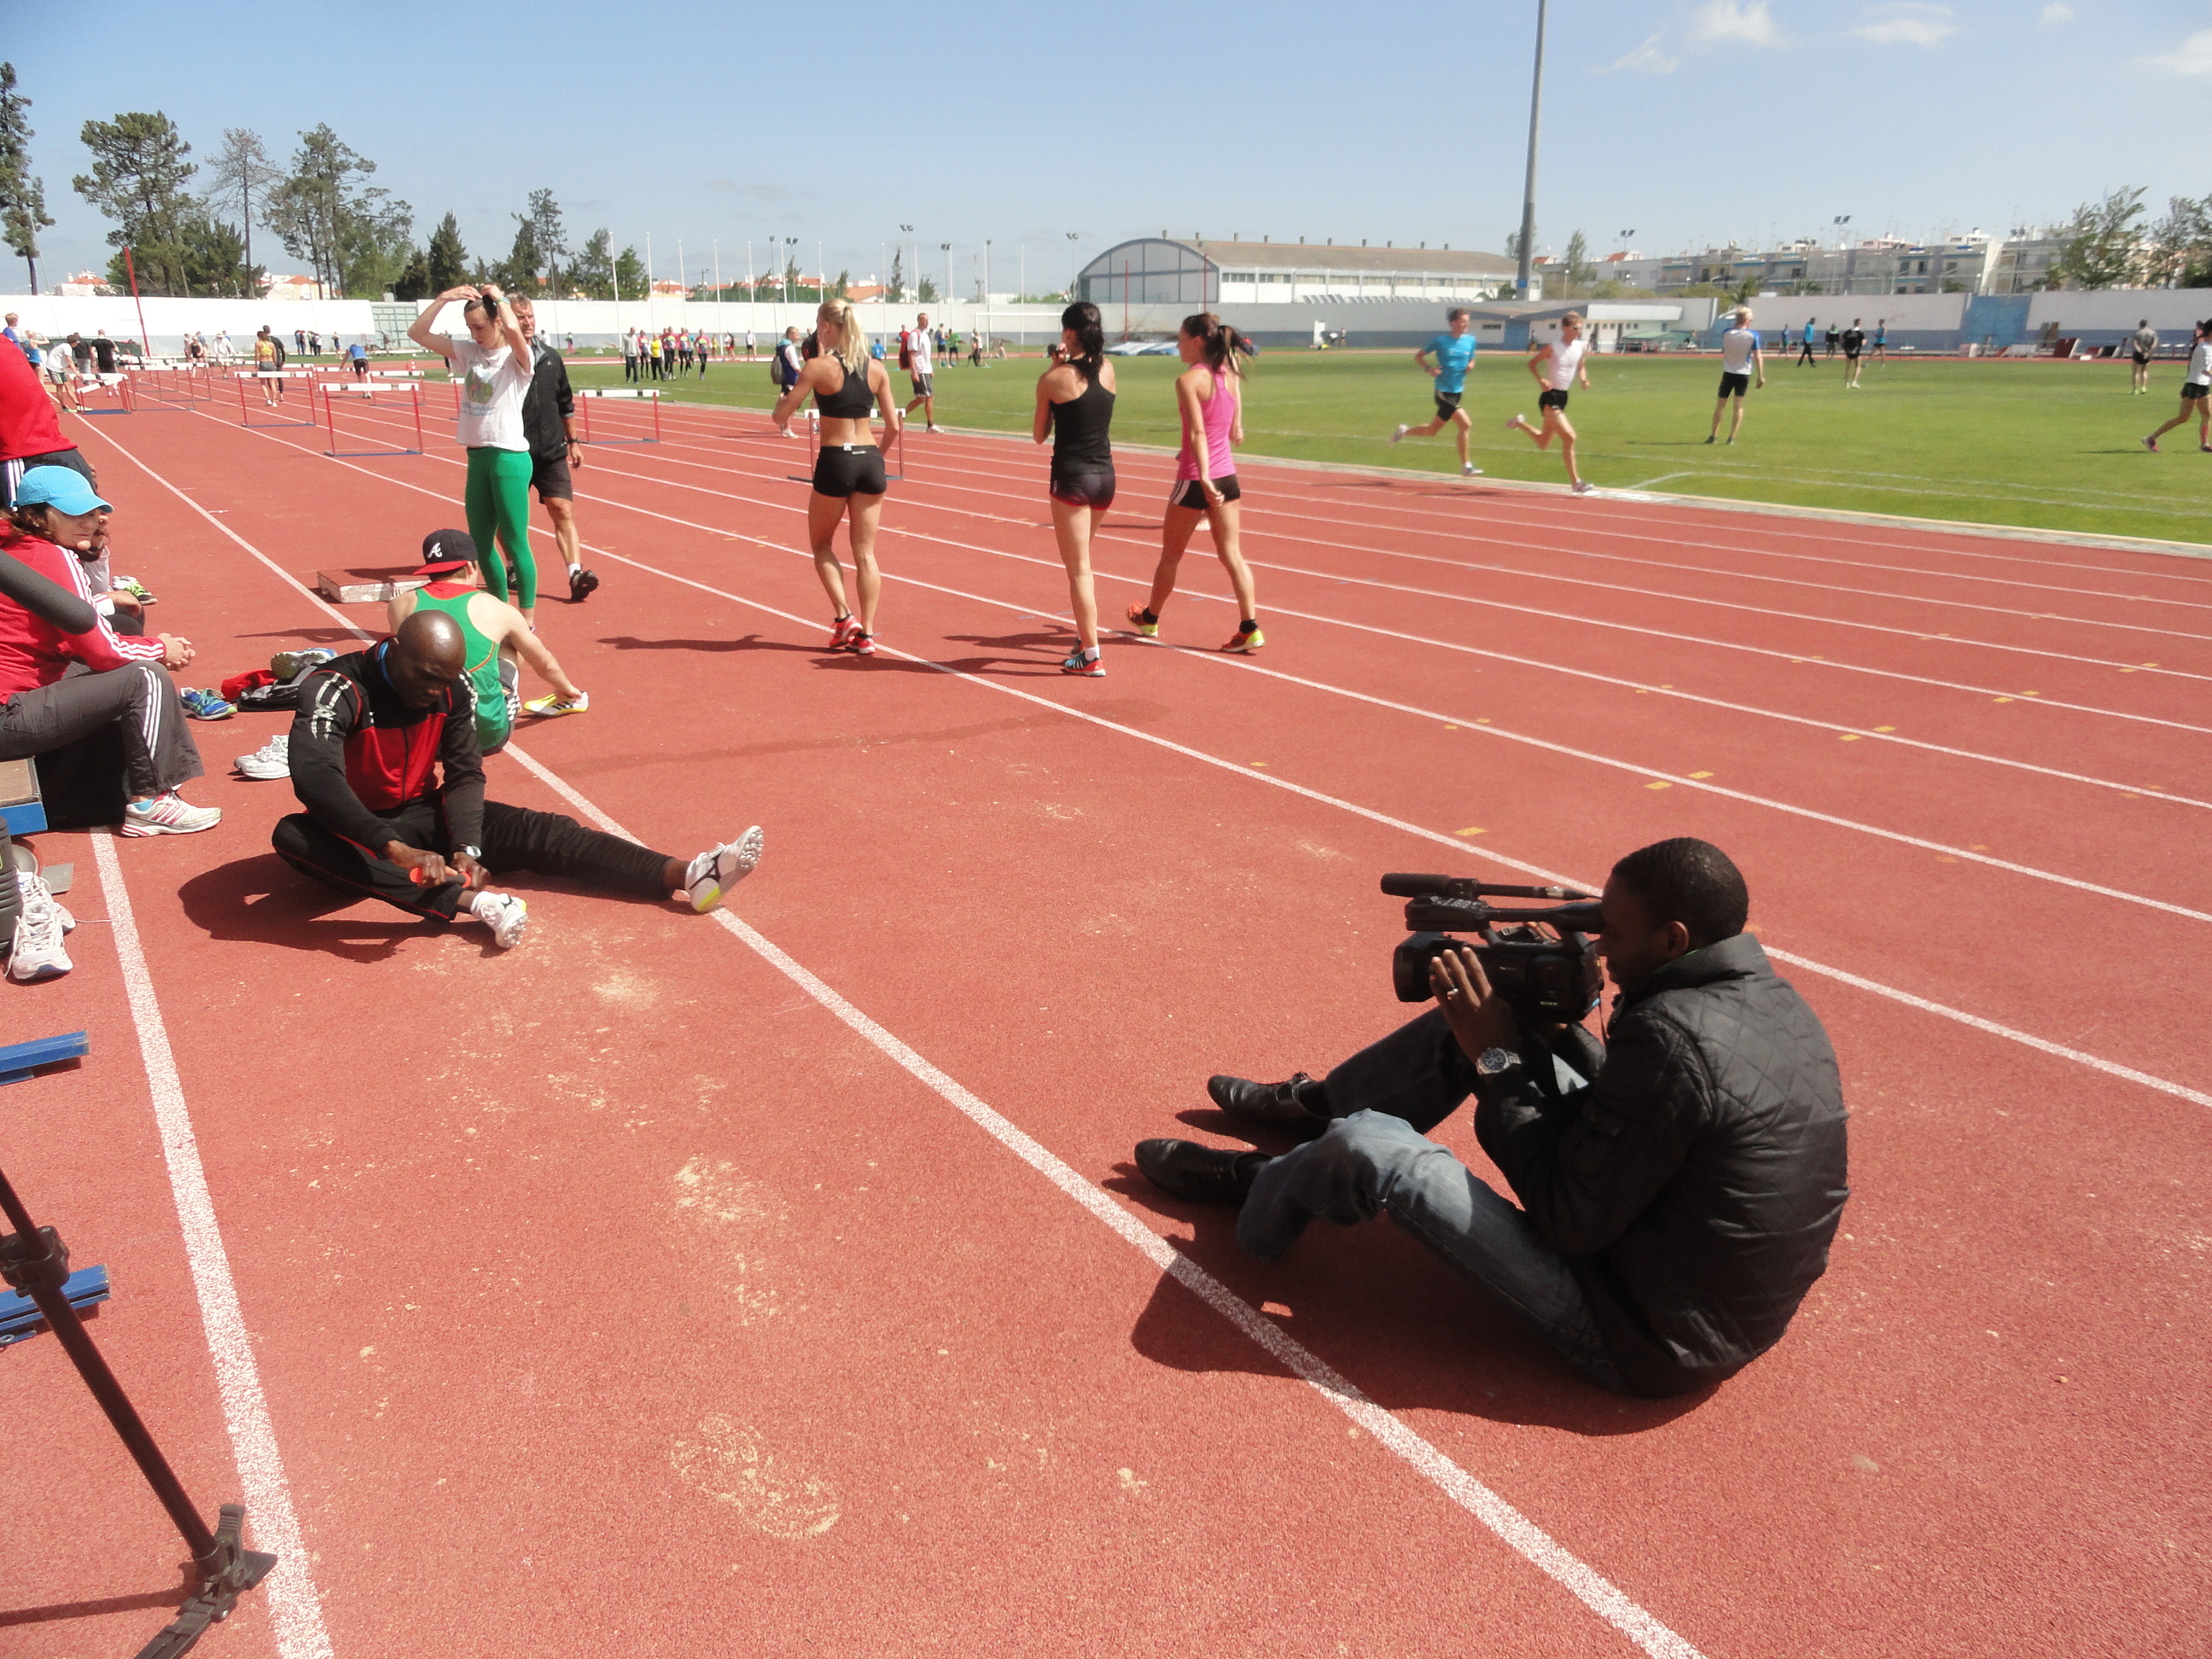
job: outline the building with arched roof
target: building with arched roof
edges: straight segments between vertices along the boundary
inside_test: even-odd
[[[1079,274],[1079,296],[1100,306],[1181,305],[1196,308],[1221,305],[1401,300],[1474,302],[1509,291],[1516,270],[1512,260],[1480,251],[1343,245],[1181,240],[1163,236],[1122,242],[1094,258]]]

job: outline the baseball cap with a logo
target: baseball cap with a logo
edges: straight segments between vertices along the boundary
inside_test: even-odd
[[[425,537],[422,545],[422,563],[418,574],[426,576],[450,574],[476,566],[479,555],[471,537],[463,530],[446,529],[433,532]]]

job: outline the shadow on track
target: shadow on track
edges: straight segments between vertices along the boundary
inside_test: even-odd
[[[291,868],[271,851],[216,866],[188,878],[178,890],[186,916],[212,939],[249,941],[301,951],[325,952],[356,963],[370,963],[389,960],[404,940],[442,930],[437,922],[410,917],[367,896],[353,897],[325,887]],[[485,929],[475,928],[462,933],[487,956],[498,954]]]
[[[87,1618],[161,1607],[179,1607],[191,1591],[179,1587],[161,1590],[95,1600],[0,1610],[0,1628],[60,1620]]]

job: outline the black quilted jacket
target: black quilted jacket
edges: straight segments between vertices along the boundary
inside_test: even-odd
[[[1484,1086],[1476,1119],[1479,1139],[1542,1236],[1570,1259],[1617,1366],[1637,1392],[1658,1397],[1729,1377],[1779,1340],[1808,1288],[1821,1276],[1847,1195],[1845,1115],[1834,1054],[1820,1022],[1790,985],[1778,977],[1756,939],[1741,933],[1675,960],[1619,996],[1595,1085],[1549,1102],[1525,1088]]]

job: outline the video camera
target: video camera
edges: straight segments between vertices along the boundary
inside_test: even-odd
[[[1471,948],[1492,985],[1523,1021],[1539,1024],[1578,1024],[1596,1004],[1603,985],[1594,937],[1604,926],[1595,896],[1567,888],[1492,884],[1439,875],[1396,872],[1382,877],[1382,893],[1407,899],[1404,918],[1413,934],[1395,948],[1391,966],[1397,1000],[1412,1004],[1431,999],[1429,963],[1447,949]],[[1502,909],[1486,902],[1492,897],[1554,901],[1550,908]],[[1473,934],[1474,940],[1454,938],[1445,929]]]

